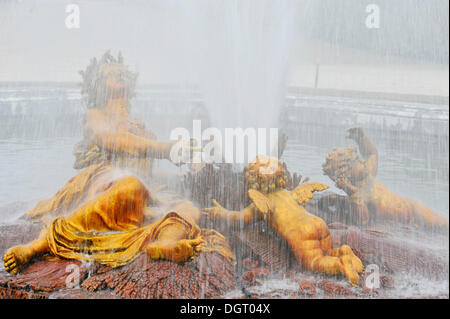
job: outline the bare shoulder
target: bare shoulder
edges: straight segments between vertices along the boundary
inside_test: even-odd
[[[85,122],[88,126],[97,125],[102,121],[104,116],[101,110],[95,109],[90,109],[85,115]]]
[[[84,126],[85,134],[91,135],[95,132],[99,132],[100,128],[106,127],[104,125],[103,115],[101,111],[97,109],[91,109],[86,112],[84,119]]]
[[[89,109],[86,113],[85,117],[87,118],[85,119],[99,118],[103,116],[101,110],[97,109]]]

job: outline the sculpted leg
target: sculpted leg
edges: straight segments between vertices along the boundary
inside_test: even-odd
[[[154,242],[148,245],[145,250],[149,258],[154,259],[165,259],[170,260],[176,262],[184,262],[190,260],[192,260],[195,253],[199,253],[201,250],[201,244],[205,241],[201,238],[194,239],[185,239],[174,241],[176,240],[160,241]]]
[[[192,201],[182,200],[171,205],[170,210],[175,211],[182,215],[192,219],[194,222],[198,223],[200,219],[201,213],[201,211],[191,202]]]
[[[84,204],[70,214],[69,216],[65,217],[65,221],[75,229],[82,232],[86,232],[94,230],[103,231],[124,231],[136,228],[142,226],[145,216],[145,208],[152,198],[150,193],[137,177],[130,176],[125,176],[113,182],[109,189],[92,200]]]
[[[343,273],[343,268],[339,258],[331,256],[325,256],[323,251],[319,240],[306,240],[301,243],[302,247],[298,250],[292,249],[298,260],[300,258],[302,265],[307,269],[319,273],[324,273],[328,274],[335,275]]]
[[[123,177],[113,183],[111,187],[105,192],[77,209],[68,216],[64,218],[60,217],[63,221],[65,231],[58,233],[54,227],[46,227],[41,233],[38,239],[26,245],[13,247],[9,249],[3,257],[5,270],[13,274],[17,274],[24,265],[28,263],[31,259],[40,255],[51,252],[54,255],[66,258],[75,257],[67,253],[57,253],[60,249],[54,245],[63,239],[72,244],[75,239],[72,233],[87,233],[93,230],[102,231],[125,231],[135,229],[142,224],[144,217],[144,210],[149,198],[149,193],[142,183],[137,178],[131,177]],[[52,239],[53,246],[50,245],[49,238],[59,238],[58,241]],[[67,247],[60,247],[62,251],[67,250]]]
[[[364,267],[360,259],[355,255],[354,254],[350,246],[346,245],[344,245],[339,248],[335,248],[330,250],[327,254],[331,256],[339,257],[340,258],[347,263],[348,261],[358,273],[361,273],[364,269]]]
[[[336,275],[344,273],[344,271],[342,263],[339,258],[330,256],[319,256],[321,257],[317,257],[312,263],[312,267],[311,265],[313,271],[319,273],[323,273],[332,275]]]
[[[327,253],[331,256],[334,256],[339,259],[342,265],[343,274],[347,277],[352,284],[355,285],[359,284],[360,279],[358,273],[362,273],[364,271],[364,267],[360,259],[356,256],[354,254],[351,248],[347,245],[344,245],[339,248],[332,249]]]
[[[410,204],[413,209],[414,215],[413,215],[416,220],[423,223],[425,227],[431,228],[444,229],[448,231],[449,227],[449,220],[444,217],[439,215],[435,212],[429,208],[419,202],[413,200],[409,200]]]
[[[26,245],[20,246],[15,246],[7,250],[7,251],[3,257],[5,270],[14,275],[18,273],[23,267],[25,265],[30,262],[33,258],[46,253],[49,252],[49,247],[46,238],[46,230],[44,230],[38,239]]]
[[[311,271],[333,275],[344,274],[352,285],[358,285],[360,281],[358,273],[362,272],[364,268],[359,258],[354,255],[350,247],[346,245],[336,249],[324,250],[320,247],[325,245],[325,243],[321,244],[321,242],[317,240],[318,241],[307,241],[303,242],[303,250],[301,251],[302,259],[302,263],[307,269]],[[327,243],[328,239],[324,239]]]
[[[349,246],[343,246],[337,249],[333,249],[331,236],[328,228],[322,219],[313,216],[309,216],[304,218],[302,222],[296,224],[292,221],[283,223],[284,227],[278,227],[279,232],[287,241],[296,259],[308,270],[315,272],[335,275],[340,274],[344,274],[348,279],[352,285],[358,285],[360,280],[358,273],[363,271],[363,267],[361,262],[353,253]]]
[[[346,256],[345,258],[334,256],[328,255],[324,255],[324,252],[319,247],[320,244],[319,241],[315,241],[318,248],[309,249],[302,252],[303,257],[302,260],[302,265],[309,270],[314,272],[327,274],[334,275],[344,274],[349,281],[353,285],[358,285],[360,280],[358,273],[354,268],[351,262],[350,256]]]
[[[357,269],[353,265],[354,260],[353,260],[352,256],[346,255],[341,257],[329,256],[317,256],[311,263],[311,270],[319,273],[323,273],[335,275],[340,274],[344,274],[351,284],[355,286],[359,284],[360,280]]]
[[[178,262],[183,262],[192,259],[195,252],[200,252],[202,247],[201,245],[204,241],[201,236],[197,236],[193,239],[186,239],[191,237],[190,233],[191,233],[190,227],[181,223],[170,223],[161,230],[159,232],[157,240],[147,245],[144,250],[151,259],[166,259]]]
[[[23,216],[27,219],[37,219],[48,214],[60,214],[74,209],[82,203],[87,198],[102,190],[100,186],[104,184],[101,177],[106,177],[107,173],[114,171],[110,166],[106,166],[102,164],[96,164],[88,167],[72,178],[52,197],[38,202],[35,207]]]

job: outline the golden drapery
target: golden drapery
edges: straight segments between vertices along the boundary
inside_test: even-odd
[[[117,179],[117,174],[112,167],[100,163],[89,167],[69,181],[62,190],[49,200],[51,211],[59,212],[81,204],[77,209],[67,216],[60,216],[54,219],[46,228],[46,238],[52,255],[61,258],[94,261],[112,267],[122,266],[130,262],[139,255],[147,244],[158,239],[159,234],[164,228],[173,226],[183,229],[185,233],[184,239],[196,239],[201,236],[206,240],[202,251],[215,251],[226,258],[229,262],[234,263],[234,255],[226,240],[221,234],[211,230],[201,229],[194,220],[182,211],[169,213],[159,220],[151,224],[144,226],[144,208],[154,200],[152,195],[136,177],[123,175]],[[46,213],[50,207],[46,207],[41,213]],[[82,198],[89,199],[84,204]]]
[[[184,225],[188,230],[186,239],[194,239],[200,235],[200,228],[187,217],[175,212],[171,212],[155,223],[140,227],[132,227],[130,224],[130,229],[122,231],[99,232],[88,230],[84,232],[78,232],[78,226],[63,217],[57,218],[50,224],[47,239],[52,254],[56,256],[68,259],[79,259],[87,261],[94,261],[112,267],[116,267],[124,265],[130,262],[136,258],[142,250],[143,246],[152,241],[157,240],[159,232],[166,227],[175,223]]]
[[[147,226],[143,226],[144,218],[144,210],[151,197],[149,192],[139,179],[132,176],[126,176],[115,181],[109,189],[92,200],[87,202],[69,215],[55,218],[48,227],[47,240],[51,253],[55,256],[70,259],[79,259],[89,261],[95,261],[113,267],[121,266],[133,260],[149,240],[155,240],[162,229],[176,223],[184,227],[186,236],[195,238],[200,231],[197,225],[186,217],[174,212],[168,214],[163,218]]]
[[[25,217],[29,219],[39,218],[48,214],[57,215],[63,214],[75,208],[94,195],[99,192],[106,190],[106,185],[109,185],[101,177],[114,170],[114,168],[104,163],[99,163],[86,168],[81,172],[73,177],[53,196],[51,198],[39,201],[34,208],[26,213]]]

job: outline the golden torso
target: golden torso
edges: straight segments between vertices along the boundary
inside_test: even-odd
[[[87,124],[85,127],[85,137],[83,141],[75,146],[74,151],[75,158],[74,168],[79,169],[84,168],[90,165],[105,162],[105,164],[122,168],[128,168],[147,176],[151,175],[151,170],[153,161],[149,158],[140,157],[139,155],[117,149],[113,151],[104,148],[90,139],[93,135],[92,130]],[[146,131],[141,123],[131,120],[125,103],[121,102],[116,102],[102,109],[95,109],[88,112],[87,116],[88,122],[99,123],[104,123],[104,129],[110,131],[131,133],[144,138],[156,138],[153,134]]]
[[[394,193],[381,183],[377,181],[373,177],[369,177],[357,187],[359,188],[361,197],[368,207],[371,213],[373,218],[391,219],[409,221],[413,214],[413,210],[409,200]]]
[[[325,222],[320,218],[309,213],[301,206],[298,203],[287,190],[282,189],[266,195],[272,204],[272,211],[269,215],[268,219],[271,226],[287,240],[290,245],[295,245],[302,241],[316,240],[320,241],[325,240],[330,236],[329,230]]]
[[[368,204],[376,213],[378,215],[382,217],[396,216],[396,218],[400,218],[404,220],[410,218],[412,213],[411,206],[409,202],[404,198],[394,193],[381,183],[374,181],[371,189],[370,190],[370,199]]]

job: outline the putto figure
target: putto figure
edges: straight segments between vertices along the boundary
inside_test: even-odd
[[[38,239],[26,245],[12,247],[3,255],[5,270],[16,275],[32,258],[46,254],[68,259],[76,259],[96,262],[112,267],[122,266],[132,261],[141,253],[146,253],[150,259],[166,259],[178,262],[187,261],[193,258],[195,253],[203,250],[216,251],[232,263],[234,257],[224,237],[215,231],[202,229],[197,225],[201,212],[191,203],[187,201],[166,204],[163,211],[170,211],[165,216],[145,225],[146,218],[156,217],[148,206],[164,206],[129,169],[136,168],[140,171],[151,168],[145,163],[151,158],[169,158],[172,143],[154,141],[152,134],[129,118],[129,100],[134,94],[133,90],[136,76],[126,68],[120,55],[116,60],[107,52],[98,64],[94,59],[83,74],[83,89],[89,109],[85,119],[84,141],[85,149],[76,154],[76,167],[84,169],[51,198],[40,202],[24,217],[31,218],[45,217],[49,221],[42,231]],[[50,221],[50,216],[58,216]]]
[[[348,137],[357,143],[362,158],[358,155],[358,150],[353,146],[343,149],[336,149],[328,155],[323,167],[324,174],[328,176],[335,182],[337,187],[343,190],[349,196],[343,196],[334,194],[321,199],[319,203],[321,207],[338,204],[346,209],[352,222],[358,224],[372,224],[378,222],[397,222],[434,229],[448,229],[449,221],[424,205],[414,200],[397,195],[375,179],[378,169],[378,154],[376,148],[365,134],[361,127],[353,127],[348,130]]]
[[[358,285],[360,280],[359,275],[364,269],[362,262],[346,244],[338,248],[334,248],[328,227],[322,219],[307,212],[302,205],[309,201],[313,196],[313,192],[328,189],[327,185],[320,183],[303,183],[291,192],[285,189],[287,177],[282,163],[273,157],[259,156],[245,168],[245,176],[249,189],[248,194],[253,203],[241,211],[231,211],[224,208],[214,200],[215,207],[208,208],[204,211],[214,217],[234,222],[248,223],[255,219],[266,219],[271,227],[286,240],[296,259],[305,269],[319,273],[334,274],[344,274],[352,285]]]

